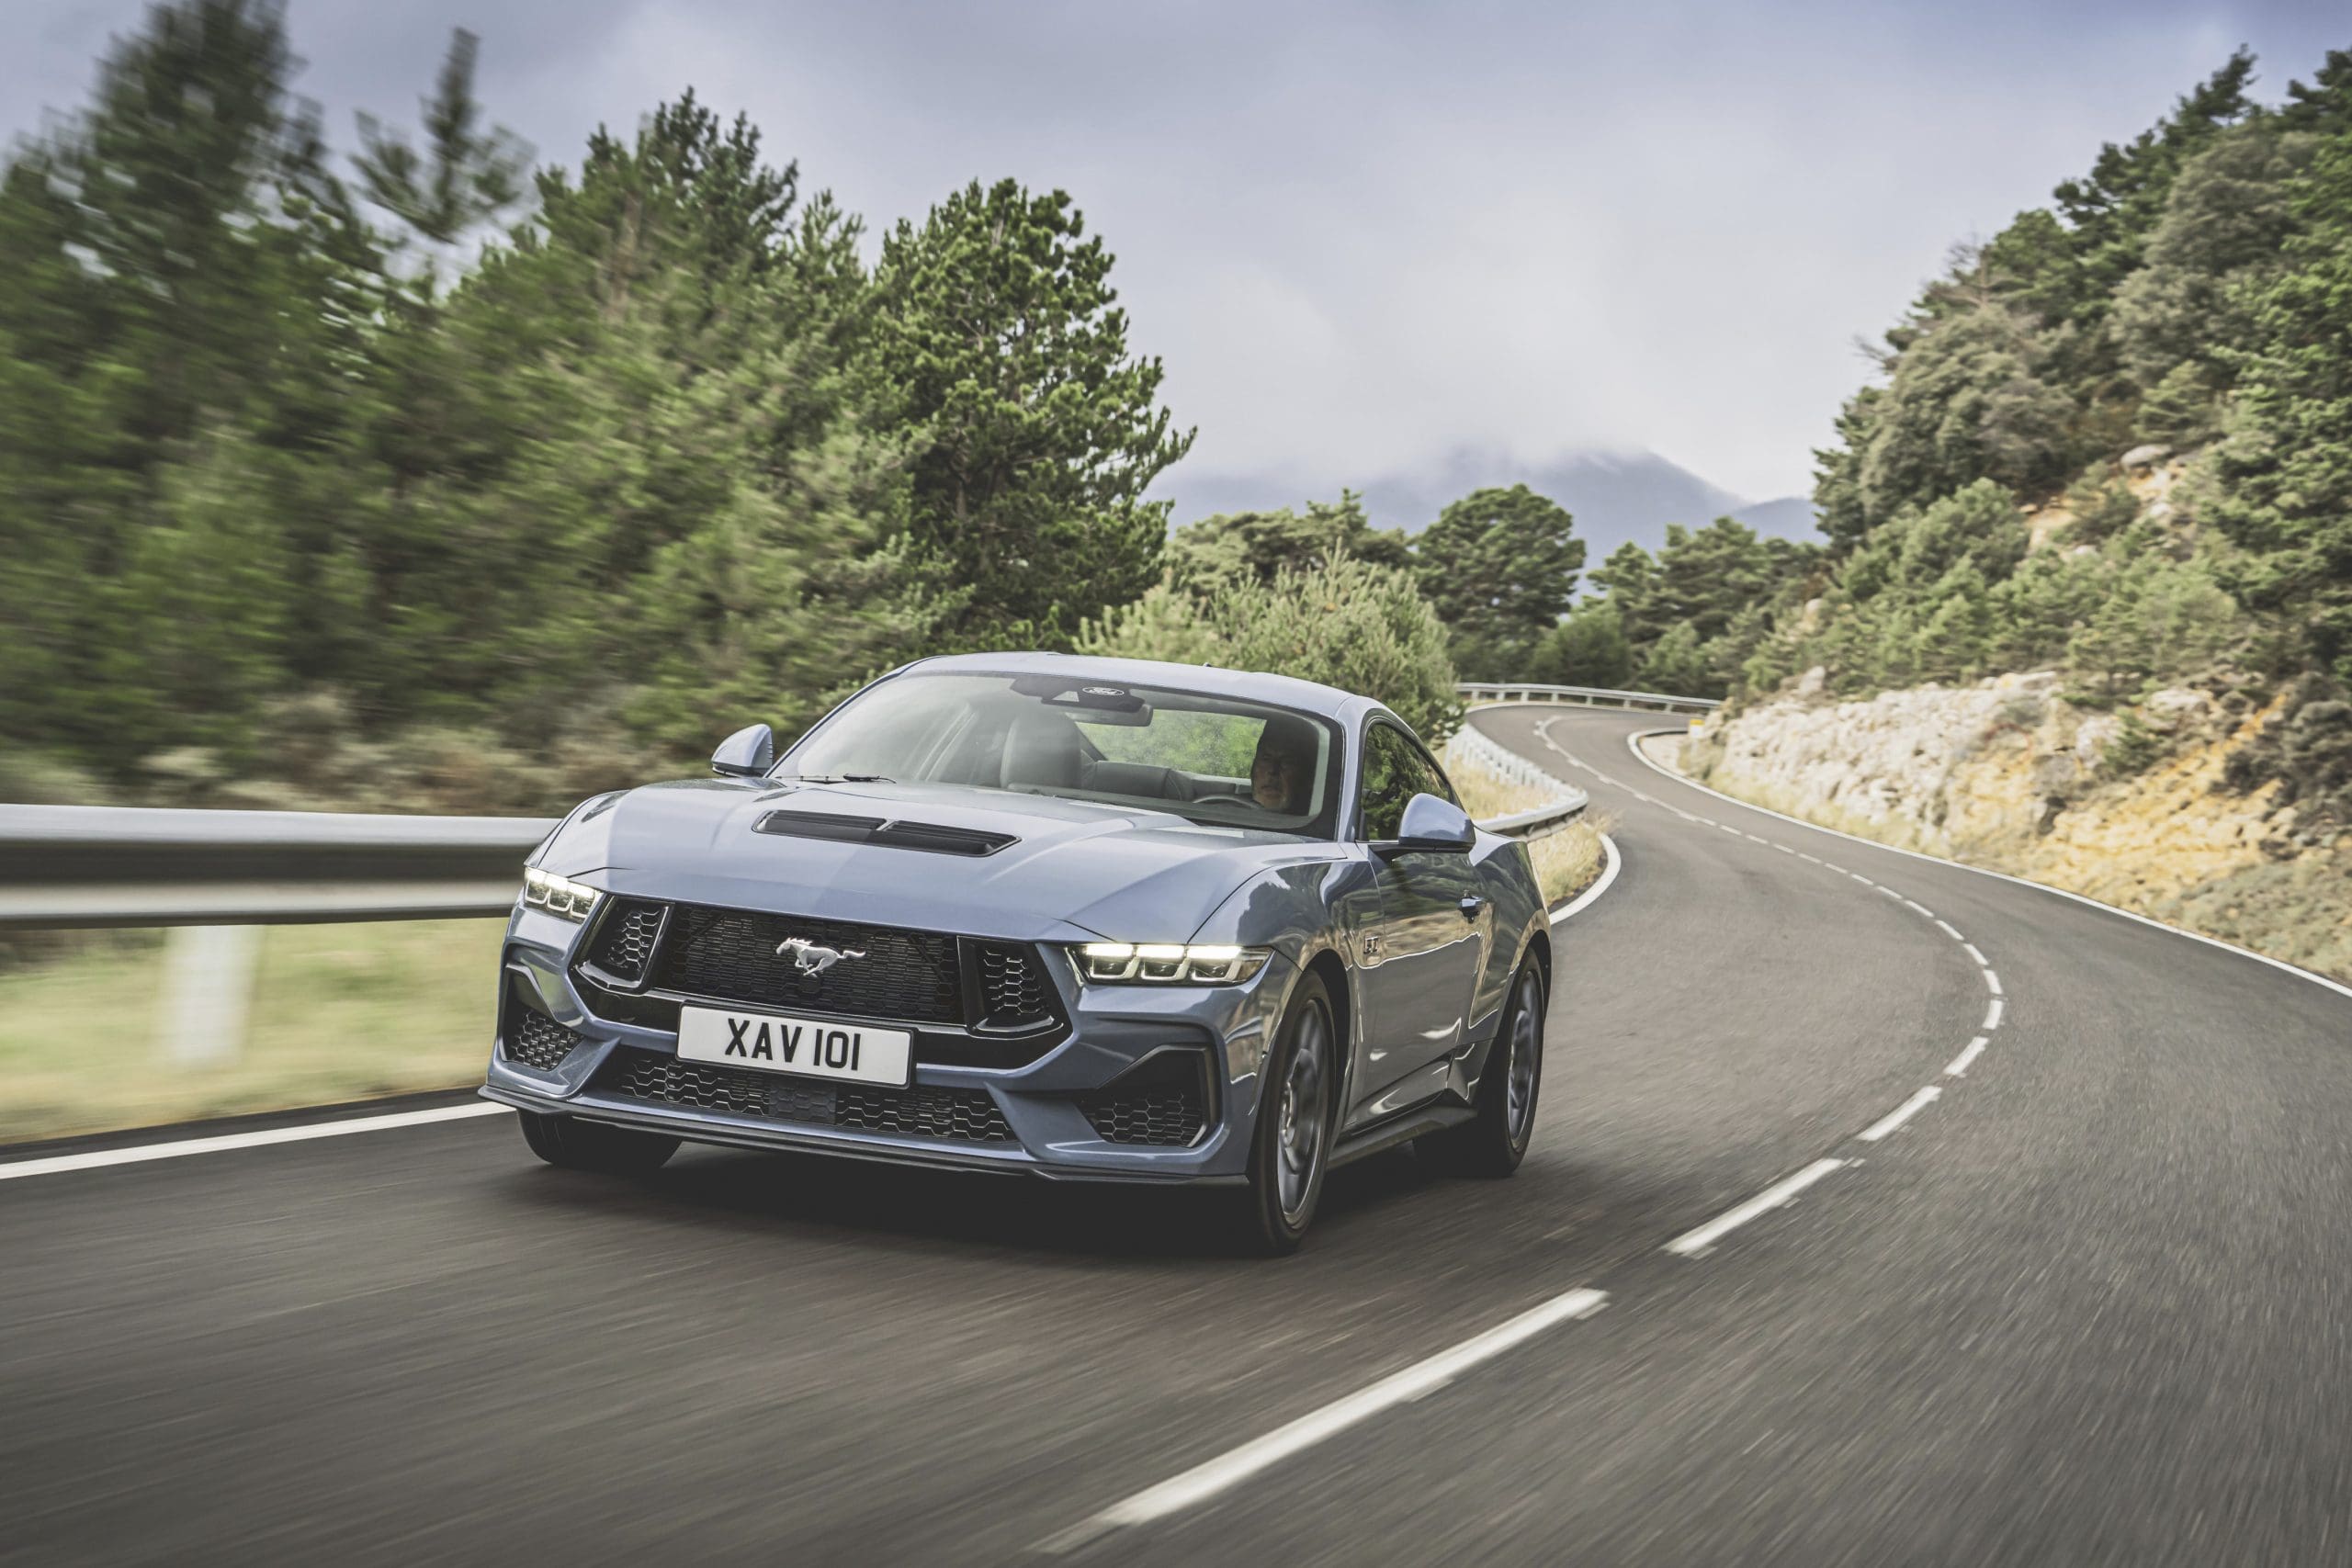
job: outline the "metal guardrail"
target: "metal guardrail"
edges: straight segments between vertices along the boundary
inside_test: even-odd
[[[1720,700],[1651,693],[1621,691],[1567,685],[1472,682],[1460,684],[1456,689],[1473,706],[1503,703],[1546,703],[1588,706],[1604,706],[1672,713],[1706,713],[1720,707]]]
[[[503,915],[515,899],[524,859],[555,827],[557,818],[409,817],[315,812],[125,808],[59,806],[0,806],[0,929],[270,924]]]
[[[1505,747],[1474,727],[1464,725],[1448,741],[1445,753],[1450,765],[1473,767],[1521,786],[1543,791],[1554,796],[1551,802],[1531,810],[1478,821],[1480,829],[1508,837],[1539,838],[1566,826],[1586,809],[1589,800],[1584,789],[1556,778],[1535,762]]]

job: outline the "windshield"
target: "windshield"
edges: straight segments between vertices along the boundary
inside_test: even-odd
[[[1329,837],[1341,755],[1336,726],[1294,711],[1231,698],[1057,675],[952,674],[907,675],[872,686],[831,716],[777,765],[776,775],[967,785],[1172,812],[1198,823]]]

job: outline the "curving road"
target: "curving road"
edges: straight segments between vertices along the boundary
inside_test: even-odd
[[[503,1113],[0,1182],[0,1561],[35,1562],[461,1562],[1837,1563],[2352,1562],[2352,998],[2264,964],[2041,891],[1861,844],[1722,801],[1637,761],[1625,739],[1655,717],[1507,708],[1477,716],[1491,735],[1583,785],[1615,821],[1623,874],[1566,923],[1537,1148],[1512,1182],[1433,1181],[1401,1156],[1343,1172],[1306,1254],[1271,1266],[1227,1257],[1193,1200],[697,1150],[639,1187],[557,1174],[529,1160]],[[1282,1457],[1245,1447],[1282,1431]]]

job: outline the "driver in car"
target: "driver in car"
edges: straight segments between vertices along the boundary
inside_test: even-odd
[[[1271,718],[1261,733],[1250,768],[1251,798],[1263,809],[1286,814],[1303,813],[1312,779],[1316,748],[1312,728],[1304,720]]]

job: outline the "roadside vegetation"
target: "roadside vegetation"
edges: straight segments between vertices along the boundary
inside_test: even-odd
[[[2207,735],[2176,718],[2195,694],[2224,723],[2262,713],[2260,735],[2233,754],[2223,785],[2296,807],[2287,853],[2352,828],[2352,51],[2335,51],[2269,107],[2254,98],[2255,62],[2242,51],[2183,96],[2159,125],[2100,150],[2088,171],[1987,239],[1965,243],[1873,351],[1880,375],[1845,405],[1833,446],[1816,455],[1824,547],[1777,546],[1727,522],[1673,535],[1660,555],[1622,550],[1591,574],[1603,592],[1581,603],[1551,640],[1541,671],[1555,679],[1731,696],[1736,707],[1790,692],[1821,701],[2042,669],[2059,674],[2066,702],[2117,718],[2098,767],[2110,779],[2134,775]]]
[[[233,1062],[190,1066],[173,1059],[163,1006],[164,936],[158,931],[74,933],[44,939],[45,960],[0,970],[0,1143],[453,1087],[479,1081],[492,1039],[501,920],[458,920],[273,927],[266,931],[245,1048]]]
[[[1477,491],[1408,535],[1372,530],[1352,496],[1207,520],[1170,538],[1168,507],[1145,492],[1191,446],[1114,285],[1114,255],[1069,193],[978,178],[874,232],[765,146],[758,128],[687,95],[544,162],[474,97],[475,40],[458,33],[414,129],[361,115],[348,144],[300,94],[286,14],[264,0],[171,0],[107,51],[88,104],[13,149],[0,175],[0,799],[506,811],[552,811],[594,790],[696,765],[719,733],[763,718],[786,740],[861,681],[919,655],[997,647],[1088,648],[1282,669],[1386,696],[1436,740],[1452,722],[1454,671],[1510,674],[1570,602],[1584,551],[1566,511],[1522,488]]]
[[[1606,861],[1600,839],[1611,824],[1604,814],[1589,809],[1562,828],[1529,841],[1530,853],[1546,904],[1555,908],[1589,886],[1600,875]],[[1461,796],[1464,809],[1476,819],[1486,819],[1534,809],[1556,800],[1556,792],[1505,780],[1456,751],[1446,758],[1446,772]]]

